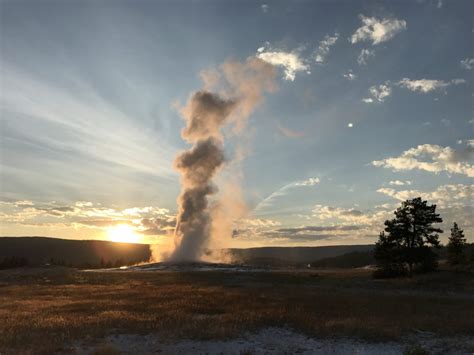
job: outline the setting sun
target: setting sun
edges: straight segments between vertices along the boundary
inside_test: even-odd
[[[138,234],[135,233],[133,228],[131,226],[127,225],[123,224],[125,225],[117,225],[119,226],[112,227],[107,231],[108,237],[111,241],[115,242],[132,243],[136,243],[140,242],[141,238]]]

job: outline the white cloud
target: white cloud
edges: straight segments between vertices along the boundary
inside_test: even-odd
[[[378,19],[374,17],[367,17],[363,15],[358,15],[363,25],[356,30],[350,39],[351,43],[354,44],[363,41],[372,41],[373,46],[391,39],[398,33],[406,28],[406,21],[393,18]]]
[[[389,85],[387,84],[381,84],[383,85],[376,86],[372,86],[369,88],[369,92],[372,97],[373,98],[366,98],[362,99],[364,102],[368,103],[372,103],[374,98],[376,101],[380,102],[384,102],[385,99],[390,96],[392,91]]]
[[[474,58],[466,58],[462,60],[461,61],[461,67],[467,70],[472,70],[474,67]]]
[[[331,219],[335,218],[336,219],[346,220],[351,221],[355,221],[363,218],[364,214],[362,211],[357,210],[353,208],[347,209],[337,207],[333,207],[320,205],[315,205],[312,211],[314,217],[316,217],[322,220]]]
[[[294,186],[313,186],[320,183],[320,179],[318,178],[308,178],[308,179],[294,183]]]
[[[330,49],[330,47],[334,45],[338,39],[340,34],[336,33],[335,32],[334,36],[326,35],[324,39],[320,41],[319,46],[315,53],[315,61],[318,63],[323,63],[329,53]]]
[[[348,125],[346,125],[350,128],[353,128],[353,123],[348,123]]]
[[[375,227],[377,230],[386,218],[387,219],[391,215],[391,211],[384,209],[376,211],[368,211],[364,212],[353,208],[346,208],[334,207],[319,205],[315,205],[312,211],[313,218],[326,221],[329,220],[333,221],[338,225],[357,224],[373,230],[376,233]]]
[[[474,195],[474,185],[455,184],[451,185],[441,185],[436,190],[429,192],[425,192],[417,190],[407,190],[397,191],[391,188],[381,188],[376,191],[398,200],[403,201],[414,198],[419,197],[443,207],[462,206],[468,204],[472,204],[472,199]]]
[[[280,222],[269,219],[255,218],[245,218],[239,220],[239,225],[243,226],[244,228],[255,227],[272,227],[281,225],[281,223]]]
[[[373,161],[371,165],[392,169],[396,171],[409,170],[417,169],[435,173],[439,173],[443,171],[450,173],[454,173],[466,175],[470,177],[474,177],[474,165],[466,161],[471,160],[474,154],[474,141],[468,141],[466,149],[460,150],[455,150],[450,147],[442,147],[438,145],[424,144],[408,150],[404,152],[398,157],[393,157],[378,161]]]
[[[261,9],[263,13],[267,13],[269,9],[269,5],[266,4],[262,4],[261,7]]]
[[[350,81],[351,81],[357,78],[357,75],[352,72],[352,70],[348,70],[348,72],[343,74],[343,77]]]
[[[451,85],[458,85],[467,82],[463,79],[454,79],[447,82],[442,80],[422,79],[415,80],[404,78],[396,84],[400,86],[414,92],[427,93],[429,92],[446,88]]]
[[[366,49],[362,49],[357,59],[358,64],[361,65],[366,65],[369,58],[375,56],[375,52],[374,50]]]
[[[280,50],[275,50],[269,49],[268,52],[265,47],[261,47],[257,49],[257,57],[262,60],[266,62],[275,66],[283,67],[285,76],[284,77],[285,80],[294,81],[297,72],[304,71],[308,73],[310,69],[309,65],[306,64],[304,59],[300,58],[300,53],[297,51],[287,52]]]
[[[411,185],[412,183],[412,182],[408,180],[404,181],[398,180],[393,180],[389,182],[390,185],[401,186],[407,185]]]

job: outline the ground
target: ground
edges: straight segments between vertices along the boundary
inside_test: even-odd
[[[241,353],[328,353],[351,353],[355,348],[359,354],[400,353],[411,347],[423,347],[435,352],[474,353],[474,278],[472,274],[443,271],[417,277],[392,280],[373,280],[369,270],[359,269],[352,270],[198,271],[138,271],[88,272],[62,268],[51,268],[0,270],[0,353],[54,353],[116,353],[120,351],[131,353],[201,353],[228,352]]]

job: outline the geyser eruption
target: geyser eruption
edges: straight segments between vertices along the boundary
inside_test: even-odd
[[[182,132],[183,139],[193,144],[192,148],[178,155],[175,161],[175,167],[182,176],[181,180],[182,190],[178,200],[179,207],[175,232],[175,248],[168,259],[181,262],[200,260],[212,236],[212,230],[222,230],[222,228],[212,228],[218,221],[219,216],[225,216],[228,221],[228,213],[216,213],[216,209],[227,205],[221,201],[211,206],[208,198],[217,192],[217,186],[213,183],[213,179],[226,161],[224,154],[224,137],[221,129],[228,123],[233,123],[235,127],[234,133],[237,137],[246,121],[257,105],[262,101],[264,92],[271,92],[277,88],[274,82],[275,74],[275,69],[270,65],[256,58],[250,58],[244,63],[229,61],[224,63],[219,69],[202,73],[204,88],[192,94],[186,105],[181,109],[181,113],[186,121],[186,126]]]

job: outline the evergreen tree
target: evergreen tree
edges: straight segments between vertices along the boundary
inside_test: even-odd
[[[466,244],[466,238],[464,237],[463,230],[459,228],[455,221],[451,229],[451,233],[447,247],[448,255],[448,262],[452,265],[456,265],[460,264],[464,262],[464,251]]]
[[[430,205],[419,197],[411,200],[404,201],[401,206],[394,213],[395,219],[385,221],[385,232],[381,233],[375,248],[375,255],[379,269],[378,274],[384,276],[396,275],[402,273],[407,268],[410,275],[413,273],[415,265],[422,271],[434,270],[437,266],[436,255],[431,249],[431,247],[439,247],[439,234],[442,230],[433,226],[433,224],[442,222],[440,215],[436,213],[436,205]]]
[[[390,277],[399,276],[404,274],[404,267],[401,255],[401,245],[397,242],[398,241],[382,231],[379,236],[379,239],[376,243],[374,251],[374,257],[376,261],[377,268],[377,272],[375,274],[376,277]]]

